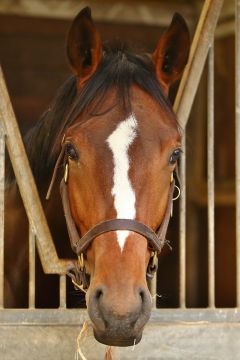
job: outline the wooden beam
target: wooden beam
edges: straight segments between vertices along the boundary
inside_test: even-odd
[[[235,15],[235,2],[232,0],[225,0],[223,6],[221,13],[220,20],[221,20],[236,16]]]
[[[65,274],[67,268],[68,268],[72,265],[72,261],[68,260],[59,259],[56,250],[45,216],[39,197],[35,182],[33,177],[25,150],[15,116],[5,82],[1,67],[0,68],[0,94],[1,98],[0,117],[0,123],[6,136],[6,143],[10,158],[22,198],[30,224],[36,236],[36,241],[42,265],[45,273],[60,274]]]
[[[215,38],[222,38],[236,34],[235,33],[235,17],[228,19],[221,22],[217,27],[215,35]]]
[[[20,0],[16,1],[8,0],[1,0],[0,5],[0,13],[5,14],[11,14],[23,16],[57,18],[66,19],[73,18],[84,6],[91,6],[94,20],[101,22],[112,22],[131,23],[151,25],[167,26],[175,12],[180,12],[186,19],[190,26],[196,18],[196,10],[194,3],[190,4],[189,2],[176,0],[170,2],[166,0],[160,2],[139,0],[141,1],[118,1],[102,0],[100,4],[97,0],[82,1],[76,0],[49,0],[45,1],[41,0]]]
[[[174,104],[174,110],[178,116],[180,126],[184,129],[187,123],[199,83],[210,46],[213,42],[216,27],[223,4],[223,0],[205,0],[194,36],[191,47],[188,64],[185,68],[178,91]]]

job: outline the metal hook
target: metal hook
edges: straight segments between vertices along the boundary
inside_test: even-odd
[[[181,192],[180,188],[176,185],[174,185],[174,189],[175,187],[178,191],[178,194],[174,197],[173,197],[172,201],[174,201],[178,199],[180,197],[181,193]]]

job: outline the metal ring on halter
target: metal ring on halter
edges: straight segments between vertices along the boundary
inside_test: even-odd
[[[177,200],[180,196],[181,195],[181,191],[179,187],[176,185],[174,185],[174,189],[175,187],[178,191],[178,194],[171,200],[173,201]]]

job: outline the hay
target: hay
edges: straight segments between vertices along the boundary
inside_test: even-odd
[[[77,347],[75,355],[75,360],[88,360],[86,356],[83,354],[82,347],[87,338],[88,337],[92,335],[90,329],[92,329],[92,326],[90,322],[86,320],[83,324],[83,325],[79,334],[77,338]],[[114,353],[113,347],[109,346],[106,346],[104,360],[114,360],[113,355],[113,351]]]
[[[82,352],[81,348],[80,343],[83,343],[85,341],[88,334],[89,325],[87,320],[83,324],[82,328],[77,338],[77,349],[75,355],[75,360],[87,360],[87,359]]]
[[[113,360],[113,348],[111,346],[107,346],[106,349],[105,353],[105,357],[104,360]]]
[[[84,289],[83,284],[81,285],[76,282],[72,279],[71,280],[72,282],[75,287],[80,290],[86,294],[88,292]]]

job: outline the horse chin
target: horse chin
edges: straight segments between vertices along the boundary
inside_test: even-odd
[[[135,337],[127,338],[113,337],[106,335],[101,335],[94,331],[94,336],[97,341],[105,345],[111,346],[124,347],[134,346],[138,344],[141,340],[142,336],[142,333]]]

